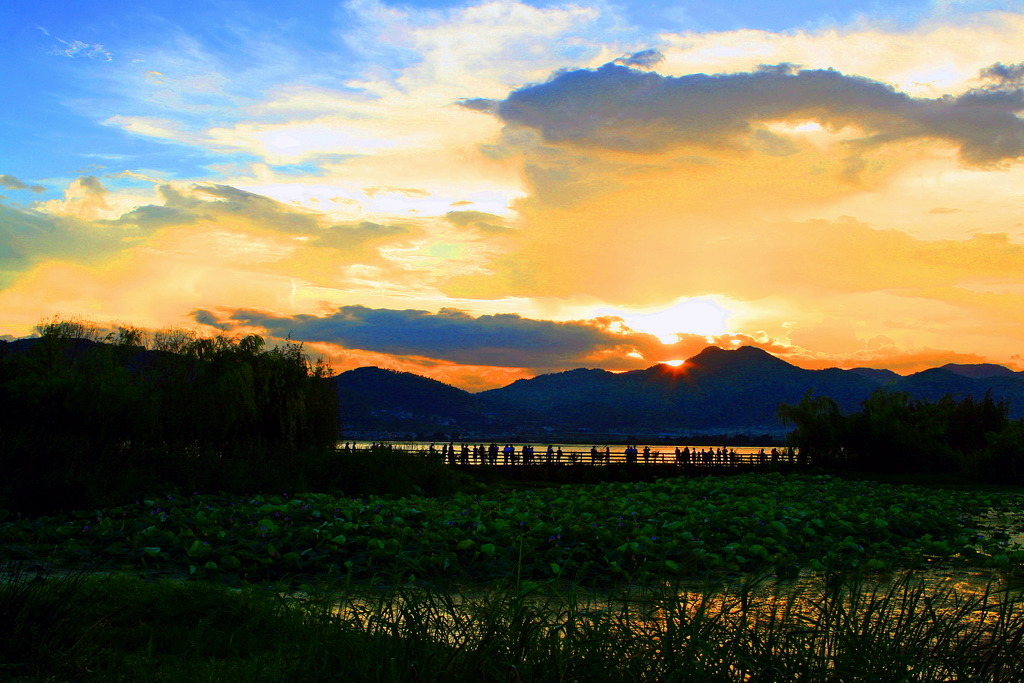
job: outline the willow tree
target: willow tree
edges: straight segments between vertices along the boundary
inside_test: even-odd
[[[822,396],[815,396],[809,392],[796,405],[780,404],[776,413],[782,423],[794,427],[788,436],[789,445],[798,448],[802,459],[822,466],[837,466],[845,463],[848,455],[844,446],[847,427],[846,419],[841,413],[837,404],[833,399]]]

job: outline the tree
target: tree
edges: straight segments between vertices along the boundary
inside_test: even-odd
[[[846,427],[846,421],[834,399],[821,396],[813,396],[809,391],[797,405],[780,404],[777,413],[781,423],[795,427],[788,437],[789,444],[799,449],[801,458],[822,466],[841,466],[845,461],[847,456],[844,446]]]
[[[0,342],[0,453],[9,486],[0,485],[0,496],[18,496],[29,503],[50,496],[63,506],[74,497],[67,490],[108,490],[119,481],[127,492],[135,472],[138,480],[160,480],[182,486],[220,488],[235,483],[259,487],[271,481],[282,485],[289,472],[302,472],[303,464],[334,448],[338,437],[337,398],[329,381],[330,369],[322,360],[312,364],[300,345],[291,341],[268,350],[262,336],[198,338],[194,333],[162,332],[153,335],[153,348],[146,348],[147,335],[137,328],[121,325],[106,334],[90,322],[53,320],[39,325],[39,338],[20,344]]]

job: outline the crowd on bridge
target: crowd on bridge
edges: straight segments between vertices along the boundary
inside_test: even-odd
[[[495,465],[580,464],[603,465],[612,464],[611,446],[591,446],[588,454],[581,450],[563,451],[562,447],[550,444],[539,453],[532,444],[523,444],[518,448],[510,442],[500,447],[496,442],[474,444],[449,442],[439,445],[432,443],[420,452],[439,459],[451,465]],[[760,465],[802,462],[793,448],[772,448],[767,452],[761,447],[757,453],[738,453],[734,448],[718,447],[674,447],[674,453],[663,453],[646,445],[641,449],[635,444],[629,444],[622,453],[626,465],[646,464],[663,464],[715,466]],[[374,442],[368,447],[372,450],[409,450],[384,442]],[[342,450],[356,450],[356,444],[345,442]]]

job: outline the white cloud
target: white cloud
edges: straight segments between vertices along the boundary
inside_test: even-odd
[[[1019,46],[1024,43],[1024,15],[1007,12],[989,12],[965,17],[959,14],[955,20],[933,18],[909,30],[899,30],[867,23],[815,31],[776,32],[749,30],[708,33],[662,34],[659,46],[666,58],[656,69],[666,75],[683,75],[696,72],[717,73],[748,71],[762,64],[792,63],[807,68],[829,68],[886,82],[915,97],[936,97],[946,94],[959,94],[975,86],[979,71],[992,64],[1020,54]]]
[[[197,135],[185,129],[182,123],[169,118],[162,118],[124,115],[115,115],[103,121],[104,124],[119,127],[126,131],[137,135],[190,145],[202,144],[202,139]]]
[[[106,50],[102,44],[94,43],[88,43],[75,39],[67,40],[54,35],[42,26],[35,27],[47,36],[53,38],[57,43],[48,54],[73,58],[82,57],[110,62],[113,58],[110,52]]]

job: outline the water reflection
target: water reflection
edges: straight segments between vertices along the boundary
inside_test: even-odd
[[[618,653],[617,657],[690,662],[701,672],[718,671],[724,680],[752,680],[766,662],[783,673],[766,680],[827,680],[838,671],[867,670],[889,672],[881,680],[1011,680],[1007,662],[1018,662],[1024,626],[1024,603],[1019,592],[994,575],[971,571],[937,573],[929,571],[877,576],[804,576],[791,580],[749,576],[703,584],[624,587],[609,591],[585,591],[577,586],[516,584],[490,588],[442,589],[407,586],[371,593],[336,595],[319,604],[339,622],[365,631],[405,638],[426,638],[462,653],[494,648],[542,648],[569,657],[585,657],[597,651]],[[974,677],[979,662],[984,659],[990,676]]]

